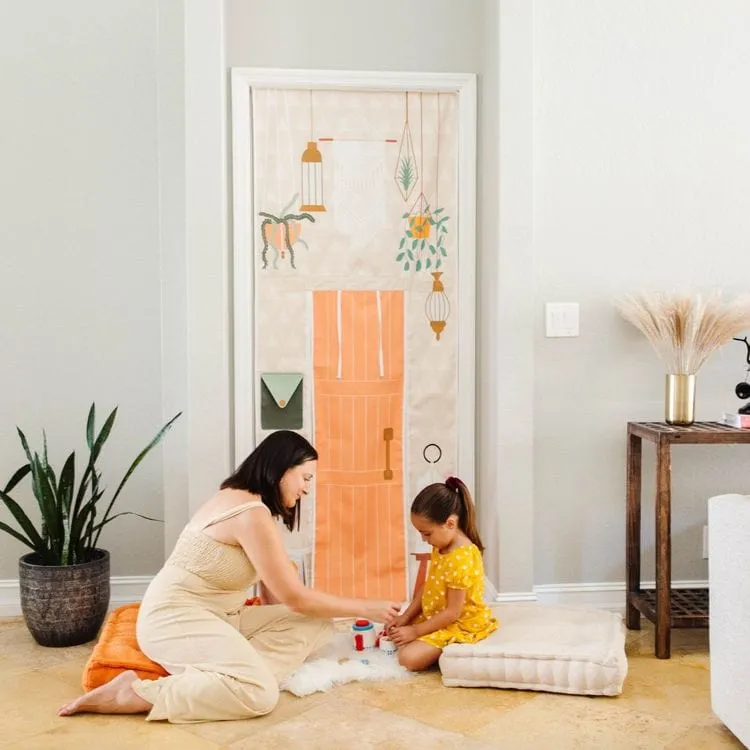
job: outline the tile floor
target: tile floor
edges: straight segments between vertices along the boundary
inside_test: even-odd
[[[354,683],[301,699],[283,693],[279,707],[269,716],[245,722],[223,722],[181,726],[145,722],[143,717],[112,717],[91,715],[62,718],[55,716],[58,705],[78,694],[82,668],[90,652],[90,645],[66,649],[41,648],[32,641],[20,618],[0,619],[0,748],[18,750],[65,750],[91,747],[112,750],[150,749],[159,750],[272,750],[282,748],[355,750],[412,748],[538,750],[603,750],[668,748],[672,750],[743,748],[710,712],[708,640],[706,630],[674,631],[672,659],[663,661],[653,658],[653,628],[646,622],[642,631],[628,633],[629,672],[622,695],[616,698],[590,698],[515,691],[443,688],[435,671],[398,683]]]

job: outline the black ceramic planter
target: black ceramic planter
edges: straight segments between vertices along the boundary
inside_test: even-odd
[[[28,553],[19,560],[19,577],[22,611],[27,627],[36,641],[42,646],[64,647],[82,644],[93,640],[97,635],[107,613],[110,597],[110,557],[108,551],[96,549],[94,561],[68,566],[40,565],[38,553]]]

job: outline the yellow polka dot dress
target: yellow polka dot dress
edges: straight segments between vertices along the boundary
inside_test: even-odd
[[[476,545],[470,544],[441,555],[436,548],[432,550],[428,575],[425,584],[422,599],[422,613],[414,622],[423,622],[447,607],[447,588],[466,590],[465,604],[457,621],[445,628],[421,637],[418,639],[441,649],[452,643],[475,643],[485,638],[497,629],[498,624],[490,609],[483,601],[484,591],[484,570],[482,556]]]

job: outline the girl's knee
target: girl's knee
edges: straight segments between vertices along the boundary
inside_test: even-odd
[[[420,659],[413,653],[403,649],[398,650],[398,663],[409,671],[420,671],[425,668],[422,664]]]
[[[430,647],[425,648],[423,644],[417,643],[413,643],[399,649],[397,654],[399,664],[408,670],[414,672],[426,670],[437,662],[441,653],[440,650]]]

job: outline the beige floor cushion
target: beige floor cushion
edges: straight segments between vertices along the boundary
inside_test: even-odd
[[[621,615],[605,610],[568,608],[534,604],[499,604],[492,607],[500,623],[498,630],[486,639],[476,644],[453,644],[444,649],[439,662],[444,686],[511,688],[584,695],[620,695],[627,672],[624,625]]]

